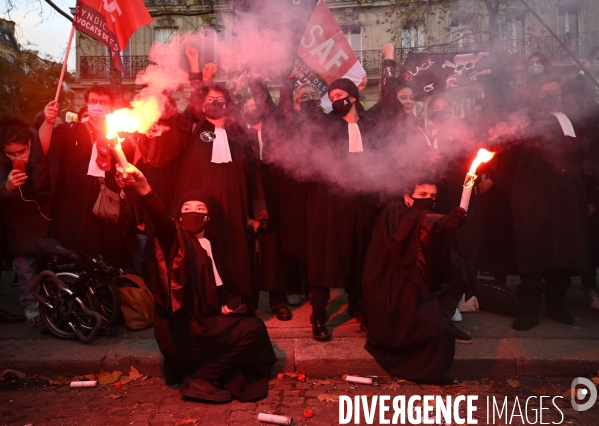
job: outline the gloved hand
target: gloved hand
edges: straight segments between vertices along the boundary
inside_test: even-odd
[[[466,214],[466,210],[460,207],[454,207],[453,211],[442,218],[439,223],[440,229],[443,231],[448,231],[452,229],[461,227],[467,220]]]

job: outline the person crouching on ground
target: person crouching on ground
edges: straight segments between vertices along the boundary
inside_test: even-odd
[[[207,193],[202,190],[190,190],[181,196],[174,210],[179,219],[172,218],[141,172],[130,165],[125,174],[121,168],[117,179],[134,187],[140,196],[142,204],[155,224],[155,237],[148,239],[146,275],[156,302],[154,322],[155,336],[164,358],[165,377],[168,385],[183,382],[180,392],[184,396],[207,401],[228,402],[234,397],[242,402],[267,397],[270,370],[276,359],[265,324],[248,310],[239,297],[228,293],[212,256],[211,245],[205,235],[212,211]]]
[[[456,339],[461,332],[451,325],[443,313],[437,297],[451,280],[451,263],[449,247],[449,230],[463,226],[466,220],[466,211],[457,206],[449,215],[432,214],[437,192],[437,186],[432,179],[421,180],[412,189],[406,192],[403,201],[392,202],[382,211],[377,220],[365,260],[362,286],[365,311],[369,322],[367,341],[365,348],[390,375],[413,381],[438,384],[447,381],[443,374],[451,366],[454,356]]]

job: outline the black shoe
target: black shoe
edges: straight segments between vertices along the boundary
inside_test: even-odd
[[[538,319],[536,314],[528,312],[522,312],[518,314],[517,318],[512,325],[512,329],[519,331],[526,331],[532,328],[538,324]]]
[[[557,322],[566,325],[571,325],[575,324],[575,319],[570,315],[561,307],[555,308],[548,308],[546,312],[547,316],[551,318]]]
[[[452,324],[451,324],[453,331],[456,343],[465,344],[471,344],[472,342],[472,337],[466,333],[460,330]]]
[[[277,309],[273,309],[273,313],[276,313],[276,318],[280,321],[288,321],[292,319],[292,313],[289,309],[288,307],[282,307]]]
[[[10,324],[24,322],[26,321],[26,317],[23,315],[15,315],[11,314],[0,308],[0,323],[3,324]]]
[[[330,339],[330,335],[326,326],[326,315],[318,315],[313,313],[310,318],[310,323],[312,324],[313,338],[318,341],[325,341]]]
[[[191,379],[190,377],[186,377],[181,387],[180,392],[183,396],[213,402],[230,402],[233,398],[232,394],[228,391],[219,389],[208,381],[197,379]]]
[[[363,321],[363,316],[361,308],[359,306],[355,306],[349,305],[348,308],[347,312],[348,316],[349,316],[356,319],[356,321],[361,322]]]

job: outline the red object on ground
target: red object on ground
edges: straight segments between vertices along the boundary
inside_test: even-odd
[[[277,379],[284,379],[285,376],[284,373],[278,373],[277,375]]]
[[[306,375],[304,374],[300,374],[297,376],[299,381],[303,381],[302,382],[306,380]]]
[[[309,418],[313,417],[314,414],[312,409],[305,409],[304,412],[304,416],[305,418]]]
[[[122,388],[122,382],[118,381],[114,383],[113,387],[116,389],[118,389]]]

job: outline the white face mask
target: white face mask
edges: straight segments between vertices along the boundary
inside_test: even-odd
[[[100,120],[104,119],[106,115],[109,111],[109,107],[104,105],[96,104],[88,104],[87,108],[88,112],[90,118],[95,119],[100,119]]]
[[[545,69],[544,65],[535,63],[533,63],[528,69],[529,74],[534,76],[538,76],[543,74],[545,70]]]
[[[11,154],[5,152],[5,155],[12,161],[21,161],[28,162],[28,161],[30,154],[30,147],[28,147],[26,153],[23,154],[19,156],[15,156]]]

